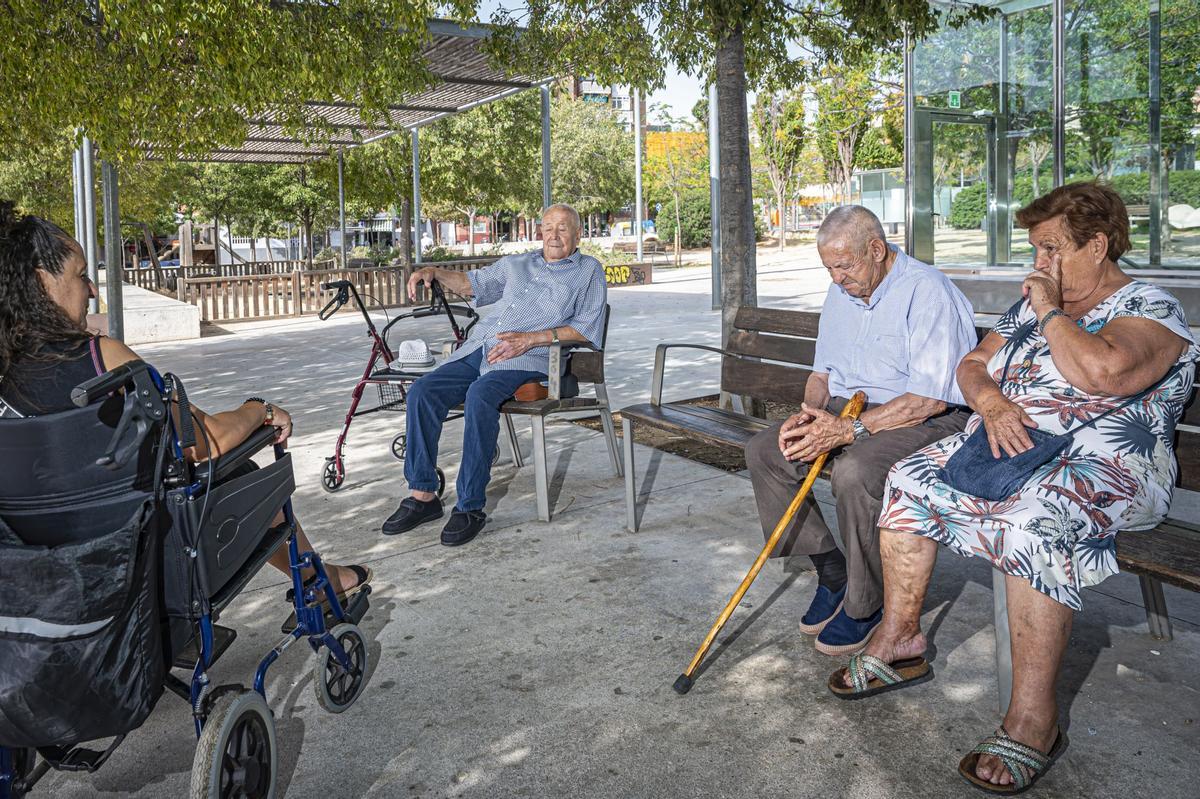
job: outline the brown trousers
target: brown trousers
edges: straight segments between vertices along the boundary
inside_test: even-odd
[[[938,440],[963,430],[969,415],[964,409],[952,409],[919,425],[881,432],[833,451],[827,465],[832,461],[831,485],[836,502],[837,521],[847,560],[848,588],[844,607],[852,618],[866,618],[882,606],[883,587],[878,528],[885,482],[892,464]],[[782,421],[756,434],[746,446],[745,455],[751,478],[764,538],[768,538],[787,509],[808,472],[808,463],[787,461],[778,448],[778,436]],[[832,550],[837,544],[810,492],[771,557],[818,554]],[[833,397],[827,409],[839,414],[848,400]]]

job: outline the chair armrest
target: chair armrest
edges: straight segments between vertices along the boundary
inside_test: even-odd
[[[666,343],[657,345],[656,350],[651,389],[651,404],[657,406],[661,404],[665,365],[665,357],[668,350],[674,348],[703,350],[730,357],[743,358],[743,356],[718,347],[681,343]]]
[[[243,442],[215,458],[195,466],[195,477],[197,481],[208,482],[211,474],[211,480],[214,484],[225,478],[235,469],[249,460],[258,452],[270,445],[277,435],[276,428],[269,426],[262,426]]]
[[[559,400],[561,391],[562,352],[566,350],[584,349],[603,354],[603,350],[587,342],[579,342],[575,341],[565,342],[559,342],[549,344],[548,385],[548,399]]]

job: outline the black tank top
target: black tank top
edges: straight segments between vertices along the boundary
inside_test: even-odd
[[[47,359],[21,358],[13,363],[7,374],[0,376],[0,412],[6,406],[18,416],[33,416],[50,414],[73,408],[70,395],[74,387],[106,371],[100,349],[98,335],[85,341],[48,347],[54,354],[63,356]]]

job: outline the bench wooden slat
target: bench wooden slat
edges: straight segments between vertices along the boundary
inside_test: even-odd
[[[663,430],[680,434],[713,445],[742,449],[755,432],[738,425],[725,423],[715,418],[704,418],[691,412],[695,410],[694,406],[686,406],[671,404],[656,406],[646,403],[621,409],[622,417]],[[727,411],[716,411],[721,414],[737,415]]]
[[[697,418],[703,423],[707,422],[724,424],[741,429],[753,435],[770,426],[770,422],[731,411],[689,404],[678,403],[672,405],[673,409]]]
[[[815,339],[795,338],[736,329],[731,332],[727,349],[738,354],[795,364],[812,365],[815,354]]]
[[[818,331],[819,313],[793,311],[780,309],[743,306],[737,312],[733,326],[738,329],[805,337],[815,339]]]
[[[1167,520],[1154,529],[1145,531],[1126,531],[1117,534],[1117,560],[1122,569],[1143,575],[1154,577],[1164,582],[1192,591],[1200,591],[1200,528],[1174,520]]]
[[[748,395],[759,399],[798,404],[803,400],[804,388],[811,370],[793,366],[749,361],[733,358],[723,358],[721,384],[723,390],[735,395]]]
[[[603,354],[585,350],[575,350],[570,354],[571,372],[581,383],[595,383],[604,382]]]

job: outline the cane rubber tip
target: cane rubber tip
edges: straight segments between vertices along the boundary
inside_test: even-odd
[[[681,674],[674,683],[672,687],[675,692],[681,695],[683,695],[689,692],[693,684],[693,679],[685,674]]]

